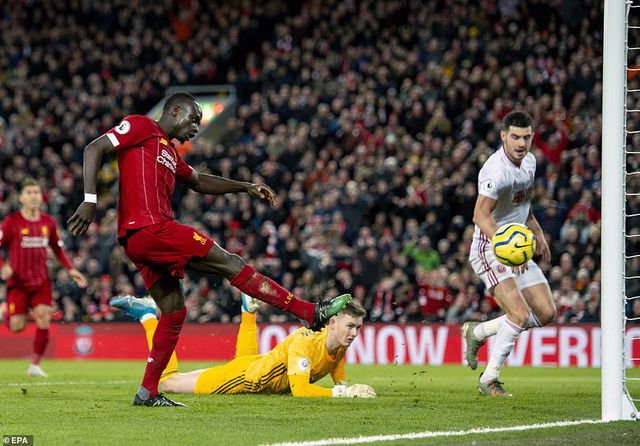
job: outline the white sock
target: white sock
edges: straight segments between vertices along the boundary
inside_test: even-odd
[[[506,315],[502,315],[502,316],[483,322],[474,327],[473,334],[478,340],[483,340],[487,338],[496,334],[506,318]]]
[[[473,335],[479,340],[483,340],[491,336],[495,335],[506,318],[506,314],[501,316],[479,324],[475,328],[474,326]],[[537,327],[541,327],[542,325],[534,313],[530,311],[529,317],[525,329],[529,329]]]
[[[145,321],[150,319],[152,318],[156,318],[156,315],[155,315],[151,313],[145,313],[140,319],[140,323],[144,323]]]
[[[530,312],[528,321],[527,322],[525,329],[529,329],[537,327],[541,327],[542,325],[539,320],[533,312]]]
[[[499,377],[500,370],[506,361],[514,346],[516,340],[520,334],[524,329],[518,326],[505,317],[504,322],[499,329],[496,335],[496,339],[492,351],[491,355],[486,368],[482,375],[480,381],[484,383],[488,382]]]

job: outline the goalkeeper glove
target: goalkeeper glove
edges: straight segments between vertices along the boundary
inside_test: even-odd
[[[350,386],[341,385],[337,385],[333,387],[332,392],[334,398],[344,397],[351,398],[372,398],[376,396],[376,392],[371,386],[364,384],[355,384]]]

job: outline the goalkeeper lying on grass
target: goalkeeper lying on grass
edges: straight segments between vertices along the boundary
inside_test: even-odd
[[[350,397],[371,398],[377,396],[373,388],[363,384],[347,385],[344,367],[346,350],[359,333],[366,312],[359,302],[353,300],[339,313],[330,319],[326,327],[316,333],[303,327],[288,336],[266,355],[258,355],[257,329],[255,312],[260,302],[242,294],[242,318],[237,338],[235,359],[223,365],[186,373],[178,372],[178,361],[174,352],[160,380],[160,390],[168,392],[200,394],[277,393],[289,393],[297,397]],[[148,343],[151,350],[153,336],[158,325],[155,304],[151,298],[138,299],[130,296],[112,298],[111,305],[124,311],[141,322],[145,330]],[[336,385],[332,389],[312,384],[330,373]]]

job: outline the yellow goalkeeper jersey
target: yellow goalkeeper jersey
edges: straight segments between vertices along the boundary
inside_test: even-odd
[[[346,381],[344,366],[344,356],[347,348],[340,347],[335,355],[330,355],[326,347],[327,327],[317,332],[302,327],[288,336],[266,355],[260,356],[247,366],[244,376],[244,392],[259,393],[282,393],[291,391],[298,396],[331,396],[331,389],[307,385],[318,381],[331,372],[334,382]],[[299,383],[298,390],[292,385],[290,390],[290,384]]]

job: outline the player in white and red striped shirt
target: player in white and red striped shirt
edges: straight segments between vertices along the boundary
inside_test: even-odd
[[[512,396],[502,386],[499,377],[500,371],[521,332],[530,328],[544,326],[555,320],[556,310],[551,291],[543,273],[534,260],[512,270],[499,262],[492,253],[491,240],[498,227],[507,223],[526,224],[534,233],[538,241],[536,254],[545,262],[550,261],[550,251],[542,230],[531,209],[536,163],[535,156],[530,152],[533,137],[532,118],[526,113],[514,111],[505,116],[501,133],[502,146],[485,161],[478,175],[478,195],[475,206],[473,219],[476,226],[469,257],[472,268],[506,314],[500,317],[480,323],[468,322],[463,325],[462,331],[467,343],[466,357],[470,368],[475,369],[477,365],[477,351],[486,338],[495,335],[496,339],[486,369],[479,377],[478,388],[481,394],[492,397]]]
[[[86,278],[72,266],[63,249],[54,218],[41,211],[42,193],[38,181],[29,178],[23,182],[19,198],[21,203],[20,210],[11,214],[4,220],[0,234],[0,247],[8,248],[8,263],[0,256],[0,278],[7,281],[8,326],[14,332],[19,332],[25,328],[28,311],[32,310],[36,325],[36,331],[32,361],[27,373],[32,376],[47,376],[40,366],[40,361],[48,342],[52,301],[51,286],[47,266],[47,247],[51,247],[58,260],[69,272],[74,281],[81,287],[86,287],[87,283]]]

